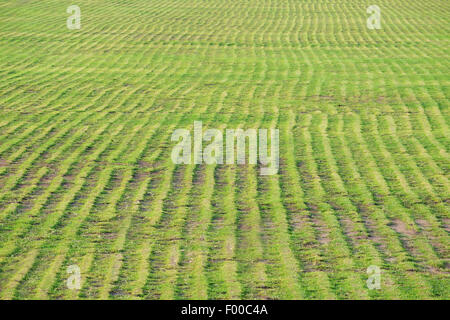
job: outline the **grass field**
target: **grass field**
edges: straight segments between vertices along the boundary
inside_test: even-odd
[[[22,0],[0,1],[0,299],[449,299],[450,164],[449,99],[450,2],[446,0],[208,0]],[[277,175],[261,176],[257,165],[175,165],[171,159],[173,130],[192,127],[194,121],[202,121],[205,128],[278,128],[280,132],[280,169]],[[381,8],[381,30],[371,30],[366,27],[367,7],[374,4]],[[68,5],[81,7],[81,30],[69,30],[66,25]],[[369,290],[366,284],[370,264],[381,267],[381,289]],[[81,289],[67,288],[67,266],[80,267]]]

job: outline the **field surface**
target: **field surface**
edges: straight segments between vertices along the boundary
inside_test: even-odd
[[[450,227],[449,170],[450,1],[446,0],[231,0],[73,0],[0,0],[0,299],[450,299],[449,236]],[[278,128],[280,132],[280,169],[277,175],[261,176],[257,165],[174,165],[170,156],[174,144],[170,138],[174,129],[192,129],[194,121],[203,121],[204,128]],[[81,7],[81,30],[69,30],[66,25],[68,5]],[[366,25],[368,5],[381,7],[381,30],[369,30]],[[369,290],[366,284],[370,264],[381,267],[381,290]],[[67,288],[67,266],[78,266],[81,273],[81,289]]]

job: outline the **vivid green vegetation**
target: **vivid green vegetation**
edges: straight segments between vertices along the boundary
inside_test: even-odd
[[[449,169],[450,2],[446,0],[381,0],[361,1],[339,0],[62,0],[0,1],[0,299],[102,299],[223,299],[232,298],[281,299],[450,299],[449,254]],[[211,128],[280,128],[280,170],[277,176],[261,176],[254,165],[174,165],[169,157],[174,144],[169,140],[174,128],[192,128],[194,119]],[[82,8],[81,30],[66,29],[67,7],[74,3]],[[366,8],[374,3],[381,8],[382,30],[368,30]],[[366,268],[374,264],[382,267],[381,290],[368,290]],[[66,267],[75,264],[81,268],[82,289],[68,290]]]

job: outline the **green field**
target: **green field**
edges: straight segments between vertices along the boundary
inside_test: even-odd
[[[115,0],[0,0],[0,299],[450,299],[450,126],[450,0]],[[203,121],[204,128],[278,128],[280,133],[280,169],[277,175],[261,176],[258,165],[175,165],[171,159],[173,130],[183,128],[192,129],[194,121]],[[81,30],[69,30],[66,25],[68,5],[81,7]],[[369,30],[366,25],[368,5],[378,5],[381,10],[381,29]],[[370,264],[381,267],[381,289],[370,290],[366,284]],[[77,265],[81,272],[81,289],[69,289],[67,267]]]

